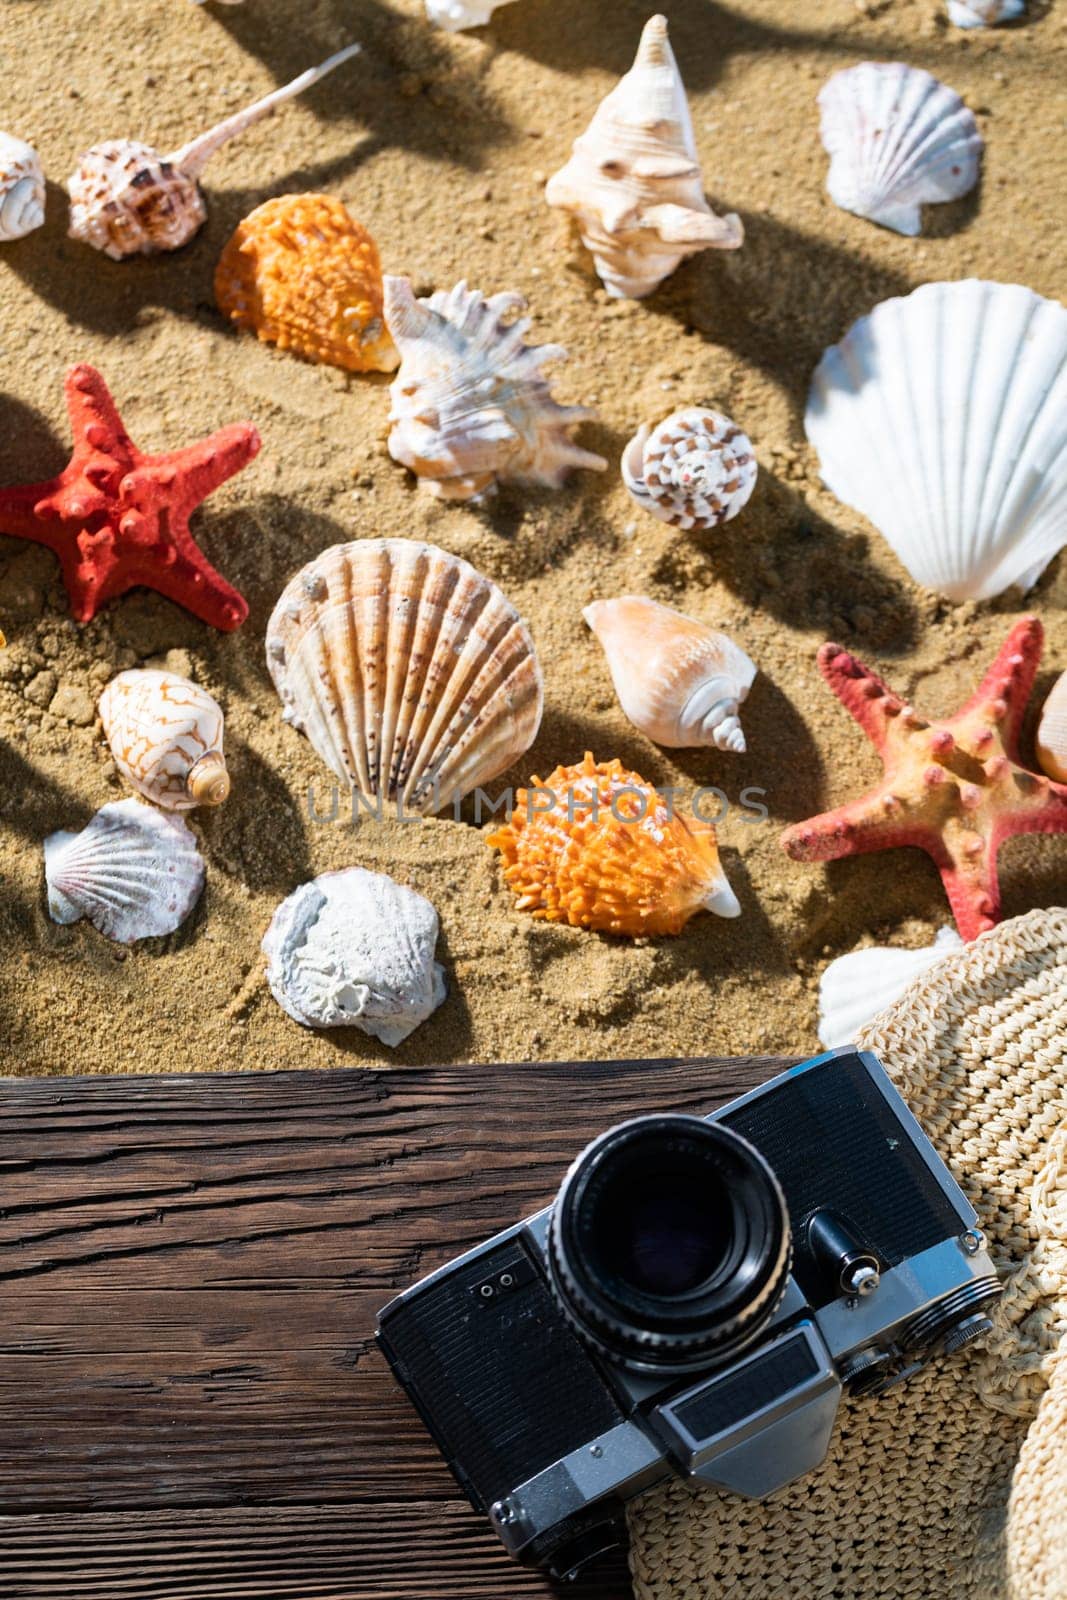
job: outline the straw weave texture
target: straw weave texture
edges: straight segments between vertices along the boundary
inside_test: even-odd
[[[867,1027],[858,1041],[880,1057],[977,1210],[1006,1288],[990,1337],[951,1360],[937,1360],[921,1374],[882,1398],[844,1402],[827,1459],[818,1470],[760,1504],[676,1480],[631,1508],[632,1568],[640,1600],[1067,1600],[1067,1070],[1067,910],[1033,911],[993,930],[915,981],[900,1000]]]

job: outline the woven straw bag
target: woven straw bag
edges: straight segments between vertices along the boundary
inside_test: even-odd
[[[979,1213],[1006,1286],[991,1336],[953,1360],[936,1361],[917,1377],[881,1398],[844,1402],[827,1459],[818,1470],[759,1504],[676,1479],[631,1508],[632,1568],[640,1600],[1067,1600],[1067,910],[1033,912],[1000,926],[938,965],[866,1029],[858,1042],[877,1052]]]

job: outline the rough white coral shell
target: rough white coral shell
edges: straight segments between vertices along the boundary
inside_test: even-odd
[[[752,496],[758,469],[752,445],[744,431],[727,417],[706,408],[691,407],[677,410],[655,427],[645,423],[623,453],[620,469],[628,491],[641,507],[663,521],[685,530],[710,528],[734,518]]]
[[[441,1004],[447,992],[442,968],[433,957],[438,933],[438,915],[427,899],[385,875],[355,868],[329,873],[301,886],[278,907],[262,945],[268,960],[267,978],[275,998],[291,1018],[306,1027],[328,1028],[354,1026],[392,1047],[400,1043]]]
[[[0,243],[25,236],[43,224],[45,217],[46,187],[43,169],[38,152],[25,141],[0,131]]]
[[[944,927],[938,931],[933,945],[920,949],[901,949],[889,947],[869,947],[856,950],[831,962],[822,974],[819,993],[819,1039],[824,1048],[831,1049],[850,1043],[864,1026],[899,998],[913,979],[923,974],[953,951],[963,948],[963,942],[954,928]]]
[[[69,924],[84,917],[107,938],[125,944],[174,932],[190,913],[204,888],[205,870],[194,835],[180,818],[160,812],[134,798],[105,805],[81,832],[59,831],[46,838],[44,849],[49,914],[56,923]]]
[[[427,17],[432,22],[448,31],[456,31],[481,26],[490,22],[494,11],[512,0],[425,0]]]
[[[1067,309],[1020,286],[968,280],[924,285],[906,297],[887,300],[853,326],[842,341],[825,352],[812,380],[805,419],[807,436],[818,452],[822,477],[832,492],[869,518],[918,582],[955,600],[993,598],[1014,583],[1030,588],[1067,540]]]
[[[832,158],[826,186],[836,205],[907,236],[921,232],[921,205],[926,203],[950,201],[967,194],[977,181],[983,143],[975,119],[958,94],[926,71],[900,63],[865,62],[835,73],[819,92],[822,143]]]
[[[1025,14],[1025,0],[947,0],[947,11],[950,21],[958,27],[968,29],[995,25],[1016,19]]]

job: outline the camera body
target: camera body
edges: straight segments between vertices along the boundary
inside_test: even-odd
[[[624,1503],[675,1471],[758,1500],[814,1468],[825,1456],[843,1392],[876,1395],[920,1369],[935,1353],[952,1354],[990,1328],[986,1310],[1001,1292],[975,1213],[874,1055],[845,1048],[799,1065],[702,1119],[678,1115],[643,1117],[610,1130],[577,1157],[554,1204],[443,1267],[392,1301],[379,1315],[378,1342],[472,1504],[488,1516],[511,1555],[563,1579],[625,1538]]]

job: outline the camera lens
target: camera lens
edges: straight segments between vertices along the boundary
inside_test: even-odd
[[[609,1131],[582,1152],[565,1179],[553,1210],[549,1236],[549,1265],[552,1284],[565,1314],[601,1353],[640,1370],[689,1370],[730,1354],[749,1342],[769,1318],[786,1285],[791,1241],[784,1197],[769,1165],[749,1143],[729,1129],[684,1115],[642,1117]]]

